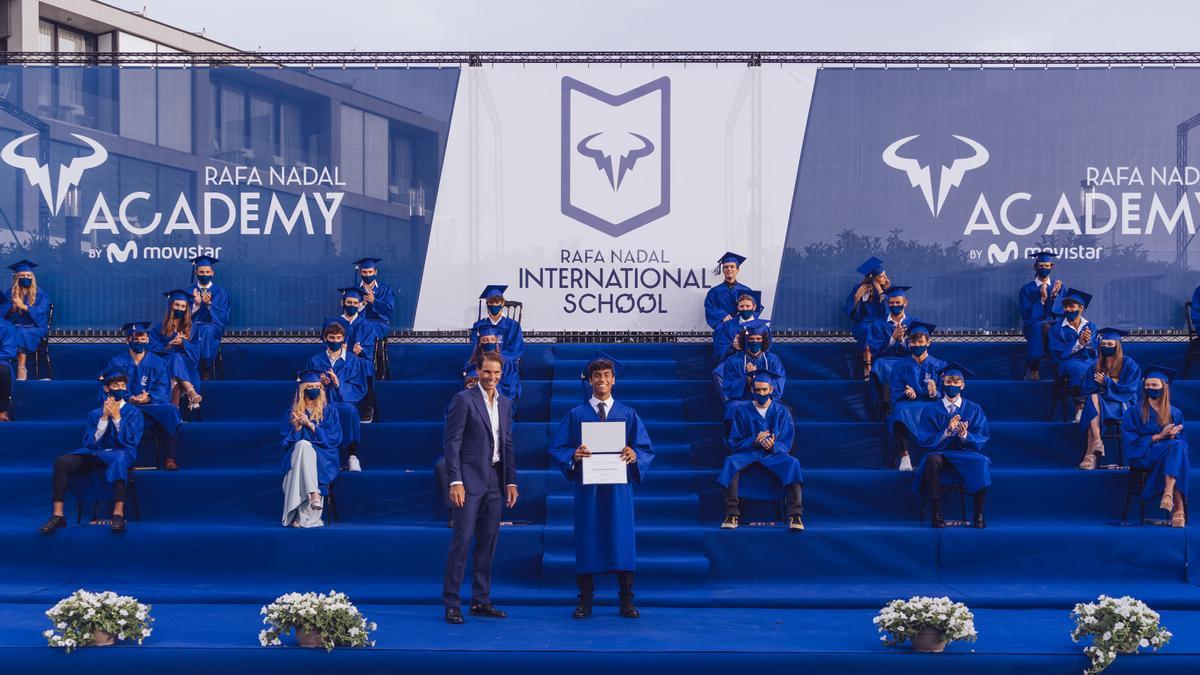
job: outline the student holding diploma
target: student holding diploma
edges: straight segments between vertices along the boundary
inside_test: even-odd
[[[638,483],[654,457],[651,441],[642,422],[634,410],[612,399],[612,389],[622,364],[606,358],[593,358],[584,372],[592,390],[591,398],[568,412],[558,427],[549,449],[552,461],[574,485],[576,565],[579,601],[572,617],[582,619],[591,615],[595,587],[594,573],[616,573],[620,589],[620,615],[627,618],[638,618],[640,614],[633,604],[633,581],[636,564],[634,511],[632,484]],[[587,440],[604,443],[611,430],[610,426],[588,426],[596,423],[618,423],[624,425],[623,447],[588,447]],[[603,466],[610,462],[600,454],[615,454],[625,466],[625,475],[614,478]],[[614,483],[601,483],[588,481],[621,480]],[[587,465],[599,459],[601,467]]]

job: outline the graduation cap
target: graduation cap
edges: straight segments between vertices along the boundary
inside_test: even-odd
[[[500,336],[500,331],[493,325],[484,325],[477,329],[477,333],[479,337],[490,336]]]
[[[1044,250],[1045,251],[1030,252],[1027,257],[1036,259],[1036,263],[1052,263],[1054,258],[1058,258],[1058,254],[1052,251]]]
[[[498,296],[502,296],[508,287],[507,285],[487,285],[484,289],[479,298],[485,300]]]
[[[748,259],[746,257],[733,252],[727,251],[718,260],[719,265],[723,265],[727,263],[733,263],[739,267]]]
[[[221,262],[218,258],[212,255],[201,255],[191,258],[191,262],[196,266],[211,266]]]
[[[163,296],[167,298],[170,302],[174,302],[178,300],[189,300],[192,296],[190,292],[182,289],[174,289],[163,293]]]
[[[27,260],[21,260],[7,266],[7,267],[15,273],[29,271],[31,271],[38,266],[37,264]]]
[[[340,294],[342,294],[343,298],[352,297],[358,300],[362,299],[363,295],[362,291],[356,287],[346,287],[337,289]]]
[[[753,372],[752,377],[754,382],[766,382],[774,386],[774,381],[783,376],[767,369],[757,369]]]
[[[588,373],[594,363],[598,361],[607,361],[613,364],[613,371],[614,377],[620,376],[624,372],[625,364],[612,356],[599,350],[593,352],[584,371],[580,376],[584,379],[588,379]]]
[[[1084,308],[1088,307],[1093,297],[1092,295],[1083,291],[1077,289],[1071,288],[1067,292],[1063,299],[1064,303],[1073,301],[1081,304]]]
[[[892,286],[883,292],[883,295],[888,298],[899,297],[904,297],[907,291],[911,290],[912,286]]]
[[[297,381],[301,383],[320,383],[321,381],[322,371],[314,369],[305,369],[297,372],[296,375]]]
[[[936,329],[936,325],[914,321],[909,323],[908,332],[908,336],[911,337],[921,333],[931,337],[932,332]]]
[[[462,372],[462,379],[474,378],[478,380],[478,371],[476,367],[472,367]]]
[[[757,334],[769,335],[770,331],[770,323],[768,320],[760,319],[756,319],[742,324],[744,331],[749,335],[759,335]]]
[[[127,336],[131,336],[137,333],[148,333],[151,326],[151,322],[131,322],[123,325],[120,330]]]
[[[114,367],[109,367],[97,374],[97,379],[99,379],[104,386],[108,386],[113,381],[119,378],[123,378],[128,380],[128,375],[124,370]]]
[[[1179,371],[1175,369],[1159,365],[1148,365],[1144,372],[1143,379],[1157,378],[1161,380],[1165,383],[1169,383],[1178,376]]]
[[[353,263],[359,270],[370,269],[375,269],[378,263],[383,260],[380,258],[365,257],[358,260]]]
[[[965,378],[972,377],[976,374],[964,366],[956,362],[951,362],[942,369],[940,376],[942,378],[950,376],[955,376]]]
[[[884,271],[883,266],[883,261],[876,257],[871,257],[859,266],[856,271],[864,276],[871,275],[876,275],[880,274]]]
[[[1119,329],[1110,327],[1099,329],[1098,334],[1098,338],[1102,340],[1114,340],[1119,341],[1124,337],[1128,336],[1130,332]]]

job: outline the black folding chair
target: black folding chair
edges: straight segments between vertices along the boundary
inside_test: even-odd
[[[49,348],[49,332],[54,322],[55,305],[51,303],[48,307],[47,326],[47,336],[40,341],[35,351],[31,370],[33,373],[33,379],[37,380],[42,379],[53,379],[51,358]],[[45,373],[43,377],[42,364],[45,363]]]
[[[957,493],[960,504],[961,520],[967,521],[967,514],[965,504],[965,488],[961,485],[954,485],[942,484],[938,486],[941,493]],[[923,493],[918,517],[918,521],[923,521],[926,507],[928,504],[928,497]]]
[[[519,324],[521,323],[521,319],[523,312],[523,303],[512,300],[506,300],[504,304],[505,310],[508,316]],[[484,318],[484,300],[480,298],[478,306],[477,320]]]
[[[126,497],[125,502],[132,514],[131,519],[140,522],[140,507],[137,495],[135,475],[134,470],[127,471],[126,486]],[[95,522],[99,520],[99,505],[102,500],[94,499],[91,502],[92,511],[91,516],[91,522]],[[84,508],[84,504],[85,500],[81,495],[77,500],[77,524],[81,524]]]
[[[386,333],[384,336],[376,340],[374,351],[374,367],[375,373],[374,378],[377,380],[386,380],[390,379],[390,361],[388,351],[388,339]]]
[[[1050,409],[1047,416],[1047,421],[1053,421],[1054,414],[1056,409],[1061,413],[1062,417],[1061,421],[1068,421],[1067,410],[1074,412],[1074,402],[1080,397],[1080,388],[1069,384],[1065,376],[1057,374],[1054,381],[1054,389]]]

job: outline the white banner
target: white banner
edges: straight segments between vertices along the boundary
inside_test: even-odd
[[[475,299],[486,284],[508,284],[507,299],[523,301],[525,330],[692,330],[706,328],[702,306],[707,289],[720,282],[716,261],[726,249],[748,256],[740,281],[761,292],[770,316],[816,71],[812,66],[767,67],[671,65],[515,66],[465,68],[459,81],[415,322],[416,330],[461,329],[477,319]]]

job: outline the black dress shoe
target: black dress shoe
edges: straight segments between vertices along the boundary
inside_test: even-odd
[[[935,510],[932,515],[931,524],[932,528],[946,528],[946,523],[941,513]]]
[[[126,518],[122,515],[112,515],[110,527],[112,531],[116,533],[124,532],[126,529]]]
[[[460,609],[455,607],[449,607],[445,609],[445,621],[449,624],[464,624],[465,621]]]
[[[500,619],[506,618],[507,614],[490,604],[485,605],[473,605],[468,612],[472,616]]]
[[[982,529],[986,528],[986,523],[983,514],[977,512],[974,517],[973,523],[973,527],[977,529]]]
[[[582,619],[590,617],[592,613],[592,606],[591,602],[583,602],[581,601],[574,610],[572,617],[575,619]]]
[[[67,520],[62,516],[52,516],[46,523],[42,525],[40,529],[43,534],[52,534],[58,529],[67,527]]]
[[[626,618],[635,619],[640,618],[640,612],[633,604],[632,599],[622,599],[620,606],[620,615]]]

